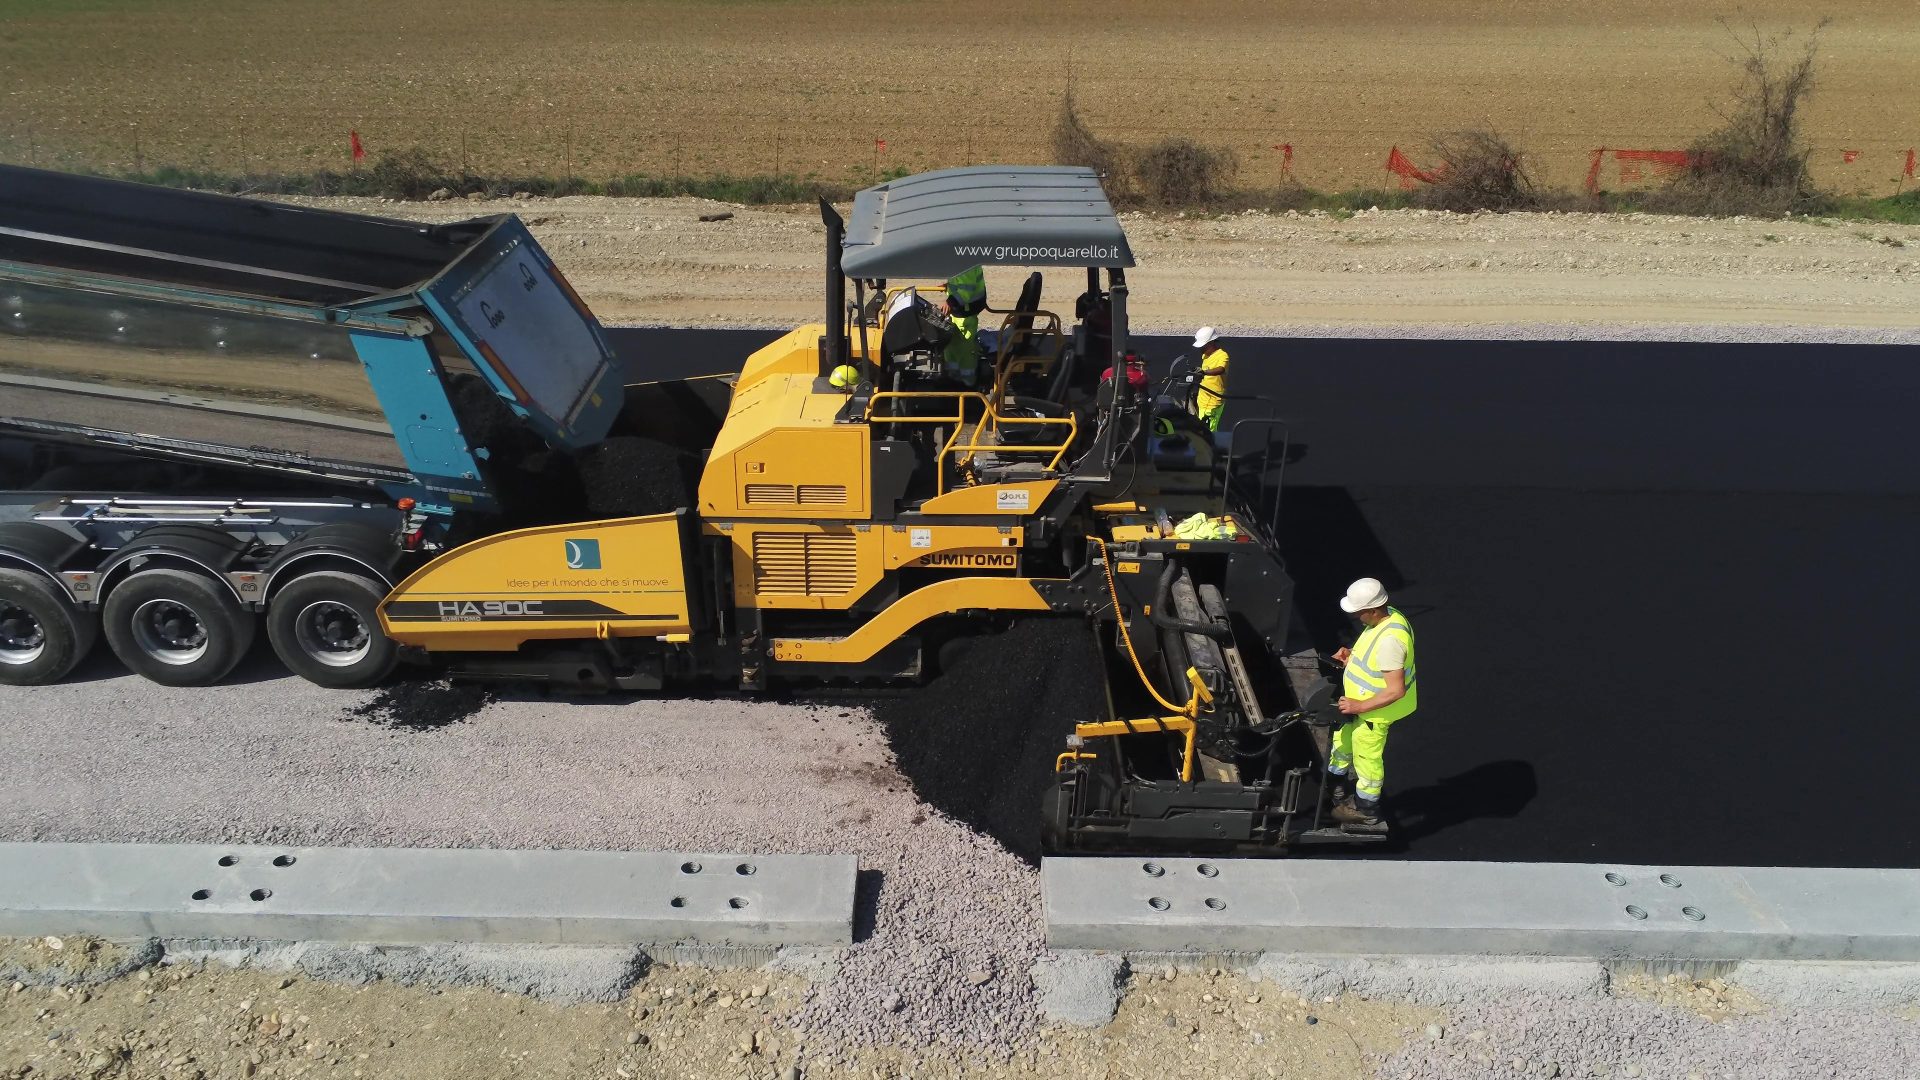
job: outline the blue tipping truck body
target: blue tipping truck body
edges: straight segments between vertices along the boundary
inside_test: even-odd
[[[516,216],[500,215],[442,225],[427,225],[12,167],[0,171],[0,434],[129,448],[143,454],[297,474],[376,489],[393,501],[408,497],[432,520],[494,507],[482,448],[464,425],[451,387],[476,378],[555,450],[578,450],[604,439],[622,405],[621,375],[598,323]]]

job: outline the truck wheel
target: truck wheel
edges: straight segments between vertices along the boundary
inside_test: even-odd
[[[257,621],[220,584],[200,574],[175,569],[160,568],[136,572],[113,589],[105,603],[105,632],[112,650],[129,669],[153,681],[172,686],[207,686],[221,680],[248,651],[257,633]]]
[[[15,569],[0,569],[0,685],[47,685],[64,678],[91,650],[97,638],[98,622],[93,615],[72,605],[54,584],[38,574]]]
[[[376,610],[386,592],[375,581],[359,575],[334,571],[319,571],[299,577],[276,594],[269,605],[267,624],[269,639],[284,664],[297,675],[319,685],[339,689],[360,689],[377,685],[394,669],[399,657],[398,645],[383,633]]]

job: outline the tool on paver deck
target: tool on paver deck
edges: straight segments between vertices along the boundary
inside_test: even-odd
[[[1370,839],[1312,828],[1323,752],[1303,723],[1323,674],[1298,646],[1290,580],[1277,554],[1273,448],[1285,426],[1248,417],[1217,437],[1167,388],[1130,377],[1126,272],[1134,257],[1096,176],[1086,169],[977,167],[906,177],[858,193],[849,223],[826,204],[826,316],[754,352],[732,378],[647,383],[645,358],[623,372],[596,321],[519,220],[508,215],[430,226],[15,168],[0,173],[0,300],[9,343],[0,364],[0,621],[0,681],[43,684],[64,677],[100,633],[137,673],[176,686],[222,679],[264,623],[275,651],[294,672],[329,687],[368,687],[409,659],[461,677],[531,680],[577,690],[915,680],[936,668],[942,645],[1014,617],[1083,619],[1106,655],[1111,718],[1078,729],[1045,812],[1053,845],[1216,848]],[[1011,306],[992,307],[976,266],[1073,267],[1086,275],[1070,321],[1042,306],[1043,271],[1033,270]],[[942,309],[929,298],[961,287],[968,295]]]

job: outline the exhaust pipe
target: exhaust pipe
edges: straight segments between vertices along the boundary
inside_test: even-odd
[[[820,198],[819,204],[827,242],[825,296],[826,311],[825,316],[826,332],[820,353],[819,376],[827,379],[835,368],[845,363],[849,352],[846,331],[846,301],[845,280],[841,263],[845,228],[844,220],[826,199]]]

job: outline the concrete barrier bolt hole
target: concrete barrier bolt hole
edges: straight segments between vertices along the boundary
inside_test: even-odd
[[[1672,875],[1664,873],[1658,876],[1660,883],[1667,887],[1677,889],[1682,885],[1681,881]]]
[[[701,872],[703,868],[700,863],[689,861],[681,865],[680,870],[683,874],[696,874]]]
[[[676,908],[684,908],[687,903],[687,899],[682,896],[675,896],[670,899],[670,906]]]
[[[1605,876],[1605,880],[1611,885],[1617,887],[1621,887],[1626,885],[1628,880],[1625,876],[1615,872],[1608,872]]]
[[[1207,897],[1204,902],[1208,908],[1216,911],[1220,911],[1225,909],[1227,905],[1223,899],[1216,897]]]
[[[297,860],[295,856],[283,854],[275,857],[272,861],[273,866],[283,868],[293,866]]]
[[[737,910],[744,909],[749,906],[749,901],[745,898],[739,897],[735,897],[728,900],[729,907]]]
[[[1648,914],[1646,910],[1636,905],[1627,905],[1625,909],[1626,913],[1632,918],[1637,921],[1643,921],[1648,918]]]
[[[756,873],[756,867],[750,863],[741,863],[736,866],[736,874],[743,876],[750,876]]]
[[[1696,922],[1704,921],[1706,917],[1704,912],[1694,907],[1686,906],[1681,909],[1682,916],[1689,920]]]
[[[230,854],[219,857],[217,864],[222,867],[231,867],[235,865],[239,862],[239,857]]]
[[[1149,862],[1142,864],[1142,870],[1147,876],[1157,878],[1163,876],[1165,872],[1164,868],[1156,863]]]
[[[1149,906],[1158,911],[1166,911],[1171,907],[1170,903],[1167,899],[1156,896],[1149,898],[1147,902]]]
[[[1196,870],[1199,875],[1206,878],[1213,878],[1218,876],[1220,872],[1218,868],[1212,864],[1206,863],[1197,864]]]
[[[256,902],[266,901],[272,894],[271,889],[260,888],[256,888],[249,893],[250,899]]]
[[[211,891],[207,889],[197,889],[191,895],[192,900],[203,901],[210,899],[211,895]]]

